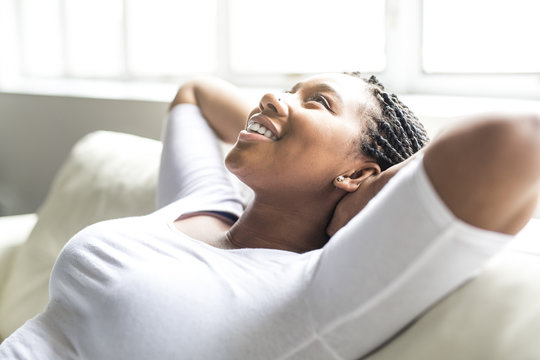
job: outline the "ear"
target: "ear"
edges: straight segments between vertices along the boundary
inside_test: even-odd
[[[337,176],[334,179],[333,183],[336,188],[343,190],[347,192],[352,192],[356,191],[363,182],[369,177],[378,175],[381,173],[381,169],[379,165],[374,162],[370,161],[362,164],[362,168],[348,171]]]

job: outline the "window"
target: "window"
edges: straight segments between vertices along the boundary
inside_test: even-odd
[[[540,0],[335,0],[331,2],[318,0],[0,0],[0,87],[10,80],[32,79],[89,80],[110,80],[118,84],[131,84],[135,82],[176,83],[197,74],[214,74],[241,85],[256,86],[288,86],[302,75],[326,71],[359,71],[377,74],[389,88],[398,93],[416,93],[506,96],[540,98],[540,23],[536,18],[540,11]]]
[[[455,0],[451,1],[441,0],[424,0],[423,13],[423,69],[429,73],[540,73],[540,22],[538,18],[540,14],[540,1],[534,0]]]
[[[409,89],[413,92],[437,94],[480,95],[487,96],[540,99],[540,24],[537,19],[540,9],[540,3],[536,0],[477,0],[473,1],[461,0],[448,1],[442,0],[422,0],[421,4],[422,19],[418,22],[422,24],[421,43],[418,53],[420,57],[417,62],[419,67]]]
[[[21,59],[19,72],[24,76],[45,77],[133,79],[170,79],[190,74],[215,73],[226,77],[232,74],[264,74],[317,72],[321,69],[332,71],[359,69],[370,71],[384,70],[384,37],[385,2],[365,0],[337,0],[330,4],[321,0],[274,1],[221,0],[1,0],[6,13],[13,13],[15,21],[5,26],[20,45],[16,51]],[[370,32],[376,35],[362,39],[357,35]]]
[[[125,36],[127,40],[125,46],[126,70],[130,77],[167,77],[183,75],[194,73],[211,73],[216,72],[217,68],[216,48],[217,42],[216,0],[179,1],[175,0],[128,0],[124,2],[125,20]]]
[[[385,70],[385,1],[352,1],[340,0],[329,2],[325,0],[274,0],[266,2],[261,6],[261,1],[245,0],[231,0],[229,9],[230,17],[230,52],[231,70],[236,73],[308,73],[330,71],[343,71],[360,70],[374,72]]]
[[[64,66],[63,71],[66,75],[74,77],[98,77],[115,76],[123,74],[122,45],[121,21],[122,17],[122,2],[118,0],[65,0],[60,11],[61,17],[55,24],[58,28],[58,24],[62,24],[61,33],[63,42],[57,45],[57,56],[62,56]],[[35,11],[29,7],[22,19],[27,21]],[[39,68],[39,58],[32,57],[33,68]],[[28,28],[38,32],[40,27],[25,24],[22,28]],[[21,3],[33,3],[32,7],[43,0],[26,0]],[[32,23],[38,25],[41,17],[33,19]],[[22,38],[24,44],[26,39]]]

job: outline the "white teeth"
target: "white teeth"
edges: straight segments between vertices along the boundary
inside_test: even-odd
[[[258,123],[254,122],[252,122],[247,128],[248,131],[258,133],[271,139],[275,141],[276,140],[278,139],[271,131],[264,126]]]
[[[248,130],[256,131],[260,128],[260,124],[254,122],[249,125]]]

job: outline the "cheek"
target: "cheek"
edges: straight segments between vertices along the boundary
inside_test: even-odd
[[[304,156],[306,167],[306,171],[310,171],[313,175],[324,181],[331,181],[343,172],[351,170],[351,156],[353,147],[353,143],[349,136],[342,134],[338,134],[338,136],[327,136],[321,139],[318,146],[314,146],[306,149]]]
[[[342,168],[341,164],[344,157],[340,152],[339,145],[334,144],[333,139],[329,139],[328,137],[320,136],[316,140],[312,139],[297,142],[286,148],[288,153],[282,153],[281,173],[285,179],[296,180],[300,180],[307,186],[313,188],[319,188],[327,185],[332,182],[333,178],[338,175],[339,169]]]
[[[307,147],[299,154],[299,158],[297,162],[297,169],[299,173],[312,178],[316,181],[325,181],[334,177],[341,161],[339,156],[330,148],[319,146],[321,147]]]

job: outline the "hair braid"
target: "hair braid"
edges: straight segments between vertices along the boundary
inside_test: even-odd
[[[406,152],[406,144],[401,143],[404,138],[404,134],[401,130],[399,126],[390,122],[381,122],[379,126],[379,132],[386,134],[386,138],[385,139],[388,144],[388,146],[392,146],[398,153],[402,153]],[[375,141],[378,143],[381,141]]]
[[[405,160],[421,149],[429,140],[425,129],[418,119],[408,107],[400,101],[396,95],[386,92],[384,87],[374,75],[368,79],[362,78],[358,72],[348,73],[363,80],[367,83],[374,98],[379,108],[370,112],[370,119],[367,125],[367,129],[361,140],[361,151],[368,156],[373,157],[383,171],[390,167]]]
[[[364,154],[377,160],[377,162],[381,168],[381,169],[385,169],[391,166],[394,161],[385,153],[375,147],[365,147],[363,145],[361,149]]]

